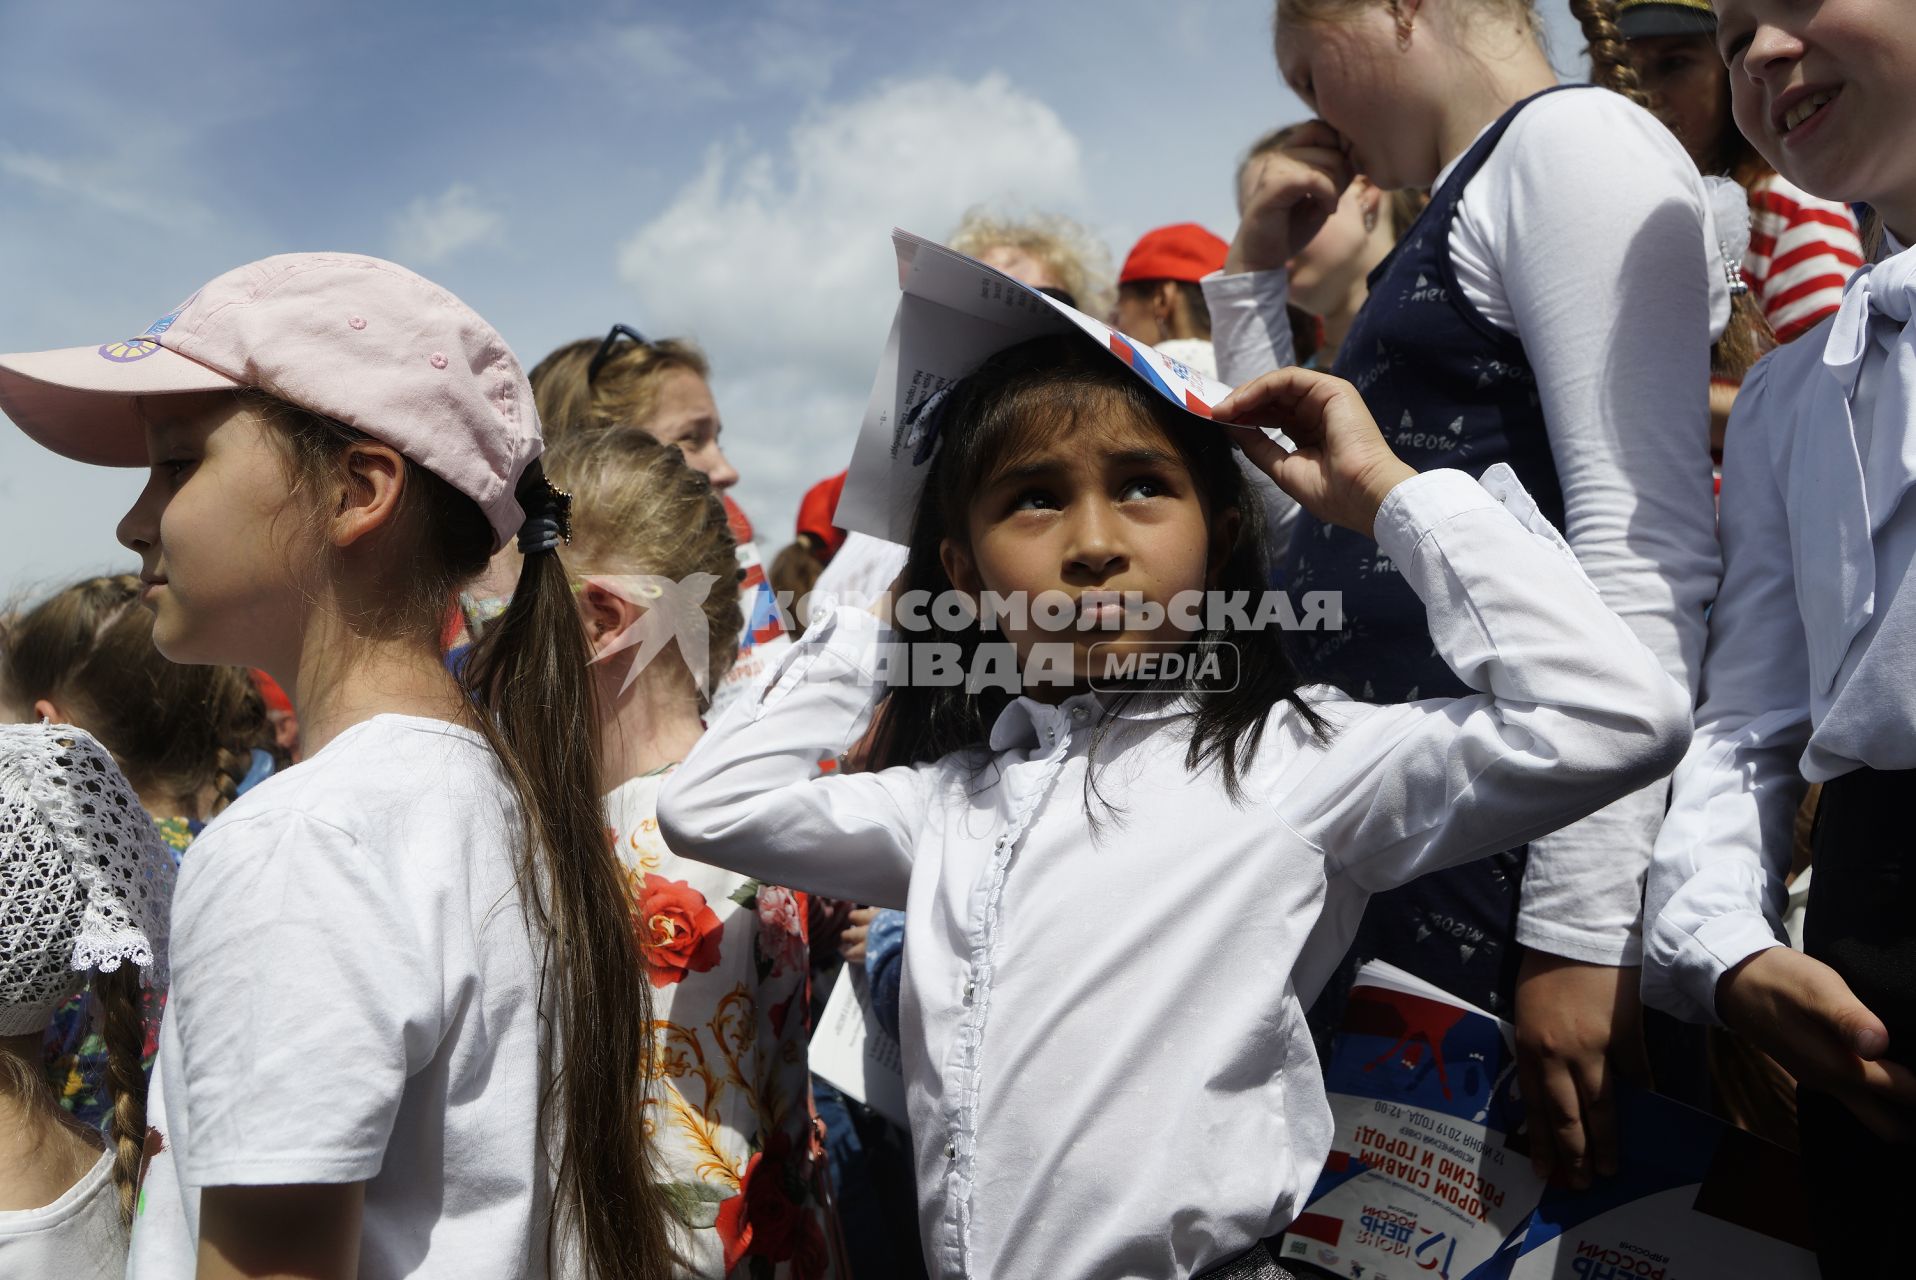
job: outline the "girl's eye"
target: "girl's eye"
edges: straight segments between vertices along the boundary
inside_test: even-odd
[[[169,480],[177,484],[196,463],[196,460],[175,458],[164,461],[160,464],[160,469]]]
[[[1049,510],[1056,509],[1058,505],[1054,497],[1049,491],[1035,489],[1023,491],[1012,502],[1012,510]]]
[[[1731,35],[1719,45],[1723,62],[1727,66],[1733,66],[1737,58],[1750,43],[1752,38],[1749,33],[1738,33]]]
[[[1139,500],[1164,495],[1167,491],[1166,487],[1155,478],[1141,477],[1127,482],[1120,491],[1120,500],[1125,501]]]

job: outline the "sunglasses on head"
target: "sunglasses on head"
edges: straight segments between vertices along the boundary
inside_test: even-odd
[[[622,323],[614,323],[589,363],[587,371],[587,383],[591,384],[611,357],[620,338],[624,337],[642,347],[649,345],[649,340],[636,330]]]

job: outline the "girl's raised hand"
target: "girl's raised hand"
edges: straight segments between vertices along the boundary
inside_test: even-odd
[[[1239,388],[1213,409],[1213,417],[1225,425],[1250,460],[1273,479],[1281,489],[1319,519],[1372,537],[1377,510],[1392,487],[1417,473],[1390,450],[1355,387],[1339,378],[1295,367],[1270,372]],[[1290,453],[1256,427],[1281,428],[1299,447]]]
[[[1311,121],[1297,130],[1284,148],[1255,156],[1247,163],[1241,183],[1241,223],[1226,258],[1225,272],[1232,274],[1281,268],[1318,233],[1353,177],[1341,136],[1322,121]]]

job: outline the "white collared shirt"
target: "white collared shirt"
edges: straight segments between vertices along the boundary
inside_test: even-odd
[[[921,766],[818,776],[817,763],[856,740],[873,697],[878,621],[848,608],[821,617],[755,702],[738,707],[704,737],[662,792],[658,817],[677,852],[827,895],[907,909],[902,1030],[924,1249],[934,1277],[1183,1277],[1236,1255],[1289,1223],[1327,1154],[1332,1125],[1303,1008],[1342,956],[1369,893],[1521,842],[1579,817],[1672,768],[1688,739],[1688,696],[1600,598],[1506,467],[1477,482],[1456,471],[1431,472],[1398,485],[1377,515],[1376,536],[1426,602],[1437,646],[1478,695],[1377,708],[1319,686],[1304,695],[1335,727],[1326,743],[1283,703],[1271,711],[1238,807],[1226,799],[1217,768],[1186,769],[1186,721],[1175,701],[1108,723],[1094,781],[1118,812],[1086,817],[1087,753],[1103,708],[1089,693],[1050,706],[1021,696],[1004,709],[983,748]]]
[[[1712,616],[1694,746],[1676,775],[1672,806],[1656,846],[1646,907],[1645,998],[1693,1021],[1715,1021],[1715,985],[1726,970],[1784,938],[1782,918],[1795,815],[1808,781],[1827,781],[1857,768],[1916,769],[1916,502],[1916,250],[1904,250],[1853,277],[1837,314],[1759,363],[1743,384],[1726,436],[1720,530],[1727,570]]]

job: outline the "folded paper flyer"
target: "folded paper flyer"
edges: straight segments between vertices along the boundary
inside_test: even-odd
[[[917,438],[908,419],[911,409],[940,389],[971,372],[990,355],[1031,339],[1051,334],[1080,333],[1129,367],[1145,384],[1185,410],[1205,419],[1232,389],[991,267],[921,237],[896,229],[892,234],[902,294],[870,398],[835,517],[837,526],[901,543],[908,542],[912,517],[933,451],[930,441]]]
[[[1376,1280],[1816,1280],[1818,1267],[1808,1246],[1803,1193],[1793,1154],[1675,1101],[1642,1090],[1618,1089],[1620,1171],[1581,1192],[1543,1182],[1534,1175],[1519,1129],[1523,1114],[1509,1025],[1385,963],[1361,969],[1325,1073],[1336,1128],[1333,1150],[1304,1210],[1287,1230],[1279,1261],[1304,1275]]]

